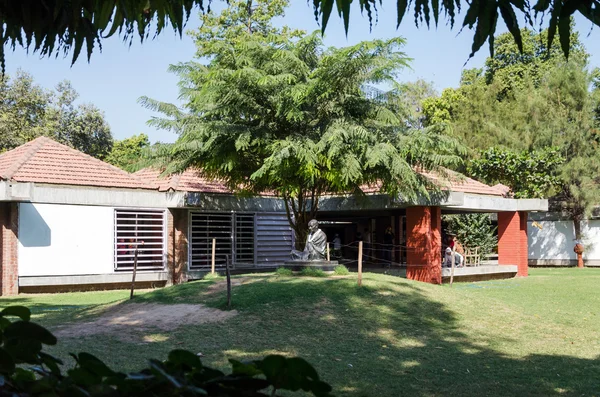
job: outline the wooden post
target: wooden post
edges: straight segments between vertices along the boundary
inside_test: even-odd
[[[451,257],[452,264],[451,265],[451,270],[450,283],[450,287],[452,287],[454,275],[455,265],[455,253],[453,250]]]
[[[327,244],[327,261],[330,261],[330,246],[328,241]]]
[[[137,265],[138,255],[138,250],[136,246],[134,253],[134,265],[133,269],[132,282],[130,296],[130,300],[133,299],[134,295],[135,280],[136,276]]]
[[[362,265],[363,245],[363,241],[359,241],[358,254],[358,287],[362,286]]]
[[[227,292],[227,308],[230,309],[231,307],[231,281],[230,277],[229,260],[229,255],[226,255],[226,272]]]
[[[212,246],[211,265],[211,274],[215,274],[215,263],[216,245],[216,240],[214,237],[212,240]]]

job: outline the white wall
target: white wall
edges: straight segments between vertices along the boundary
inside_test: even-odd
[[[577,260],[576,255],[573,251],[575,235],[572,221],[537,221],[542,227],[542,229],[532,226],[532,222],[528,222],[528,227],[529,259],[561,260]],[[585,250],[583,255],[584,259],[600,259],[600,220],[590,220],[582,222],[582,231],[584,235],[584,240]]]
[[[19,207],[19,249],[18,253],[19,267],[19,276],[41,276],[98,274],[113,273],[113,231],[114,216],[112,207],[21,203]]]

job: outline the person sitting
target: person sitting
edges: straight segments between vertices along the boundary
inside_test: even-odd
[[[453,250],[449,247],[447,247],[445,251],[445,255],[442,267],[452,267],[452,258],[453,254],[455,259],[454,259],[456,267],[462,267],[464,262],[464,256],[459,253],[451,251]]]

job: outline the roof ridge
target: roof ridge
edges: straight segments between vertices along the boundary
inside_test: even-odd
[[[41,148],[47,143],[52,140],[44,136],[41,136],[29,142],[24,145],[31,145],[23,154],[20,158],[20,160],[16,161],[12,166],[8,168],[5,174],[0,176],[4,179],[9,180],[13,178],[13,177],[20,168],[37,153],[37,151]],[[12,150],[16,150],[17,148]]]
[[[132,178],[141,183],[141,184],[153,189],[157,189],[157,186],[146,181],[133,174],[111,164],[87,154],[81,151],[51,139],[46,138],[54,144],[61,146],[74,153],[82,157],[87,158],[95,162],[112,169],[120,173]]]
[[[170,179],[169,188],[174,189],[172,190],[177,191],[183,172],[181,172],[179,173],[170,175]]]

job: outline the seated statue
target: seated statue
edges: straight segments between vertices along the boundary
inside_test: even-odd
[[[303,251],[293,250],[291,252],[293,260],[309,261],[316,260],[325,260],[327,239],[326,234],[318,228],[318,221],[314,219],[308,223],[309,231],[306,242],[305,247]]]

